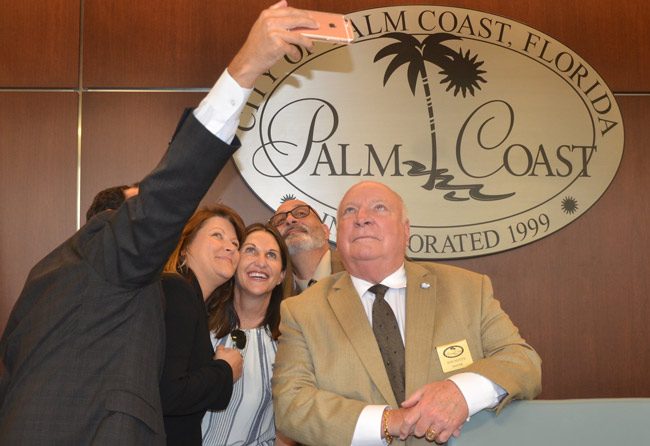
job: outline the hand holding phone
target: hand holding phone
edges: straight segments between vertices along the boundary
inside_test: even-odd
[[[319,25],[318,29],[302,28],[295,28],[290,31],[298,32],[311,39],[329,42],[348,44],[352,42],[354,38],[351,23],[347,20],[343,14],[339,14],[316,11],[306,11],[312,19],[316,21]]]

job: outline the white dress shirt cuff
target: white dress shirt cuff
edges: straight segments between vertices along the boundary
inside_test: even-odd
[[[231,77],[229,73],[225,70],[208,94],[194,111],[195,117],[213,134],[226,143],[230,144],[233,140],[239,124],[240,115],[252,90],[243,88]]]
[[[381,437],[382,423],[382,418],[384,410],[390,406],[383,405],[368,405],[363,409],[358,418],[351,443],[351,446],[377,446],[386,444]]]
[[[465,372],[447,378],[454,382],[460,390],[466,401],[469,409],[468,418],[481,410],[488,408],[492,408],[496,406],[500,400],[507,392],[497,384],[479,374],[470,372]]]

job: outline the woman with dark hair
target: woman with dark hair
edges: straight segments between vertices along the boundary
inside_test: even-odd
[[[215,345],[239,349],[244,359],[244,370],[241,379],[235,384],[231,400],[225,411],[209,411],[204,417],[202,425],[204,445],[216,445],[267,446],[293,444],[289,440],[276,436],[271,393],[271,377],[279,335],[280,305],[283,298],[284,280],[292,280],[288,250],[282,236],[272,226],[256,223],[247,227],[240,251],[240,259],[234,279],[234,288],[214,293],[208,301],[209,323]]]
[[[223,205],[201,208],[190,219],[184,228],[177,246],[165,266],[162,282],[165,299],[166,348],[164,368],[160,383],[160,390],[168,445],[201,445],[201,420],[207,409],[224,409],[229,403],[234,383],[242,374],[242,358],[238,351],[221,346],[213,350],[208,327],[208,316],[205,303],[212,293],[231,292],[233,285],[233,278],[239,259],[239,247],[244,237],[244,225],[240,216],[232,209]]]

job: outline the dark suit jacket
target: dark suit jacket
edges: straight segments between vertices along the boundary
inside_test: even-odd
[[[184,116],[166,153],[158,166],[140,184],[139,195],[128,200],[117,211],[106,211],[94,217],[75,234],[43,259],[30,272],[23,290],[11,314],[0,343],[0,353],[5,369],[0,379],[0,444],[60,444],[71,445],[94,444],[164,444],[164,433],[159,388],[165,342],[160,270],[176,244],[181,230],[234,150],[210,133],[189,113]]]
[[[347,272],[343,272],[321,280],[301,294],[283,301],[279,343],[272,380],[276,425],[281,432],[305,445],[332,446],[350,444],[359,415],[367,404],[398,406],[376,340],[360,299]],[[536,352],[527,344],[493,295],[490,279],[485,276],[455,267],[427,262],[415,263],[407,261],[405,265],[407,277],[405,335],[405,380],[407,397],[429,382],[438,381],[461,372],[475,372],[506,389],[507,395],[499,405],[498,410],[512,399],[532,398],[541,391],[541,361]],[[436,348],[464,340],[474,362],[456,370],[444,372],[440,353]],[[431,445],[425,439],[409,438],[406,445]],[[393,444],[402,444],[397,438]]]
[[[160,388],[168,445],[202,445],[201,421],[207,409],[218,410],[225,409],[229,403],[233,387],[233,378],[231,366],[225,360],[213,360],[213,350],[208,325],[208,316],[200,287],[196,279],[188,280],[177,274],[164,274],[162,282],[165,299],[166,348],[164,365]]]

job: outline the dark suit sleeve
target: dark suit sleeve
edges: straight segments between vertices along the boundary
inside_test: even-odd
[[[162,282],[165,295],[166,349],[165,361],[160,386],[161,396],[164,415],[186,415],[209,409],[216,410],[224,409],[228,405],[232,392],[233,384],[232,369],[226,361],[212,359],[212,350],[207,327],[206,315],[202,299],[183,278],[165,275]]]
[[[140,182],[138,195],[128,200],[116,211],[108,211],[92,219],[88,224],[96,224],[97,230],[88,229],[86,239],[80,243],[84,256],[102,277],[112,283],[128,287],[138,287],[155,279],[176,244],[183,226],[192,214],[220,171],[239,145],[238,139],[232,146],[223,142],[211,133],[190,113],[186,113],[183,118],[166,153],[156,168]],[[102,218],[105,223],[93,222],[95,218]]]

